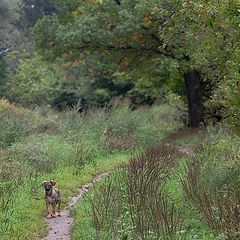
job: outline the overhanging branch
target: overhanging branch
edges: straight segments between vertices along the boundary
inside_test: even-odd
[[[144,46],[140,47],[136,47],[128,45],[122,46],[106,45],[102,45],[98,43],[94,43],[96,44],[90,44],[81,46],[77,46],[77,49],[80,50],[98,50],[117,51],[134,51],[149,52],[147,53],[151,52],[155,54],[160,54],[166,57],[169,57],[173,59],[177,59],[172,52],[169,51],[163,48],[155,47],[157,46],[147,47]]]
[[[10,48],[6,48],[6,49],[0,51],[0,56],[1,56],[6,53],[10,51]]]

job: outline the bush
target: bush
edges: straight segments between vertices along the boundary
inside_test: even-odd
[[[39,106],[49,104],[53,106],[56,99],[62,92],[63,87],[61,81],[63,77],[58,69],[52,63],[51,67],[41,56],[36,53],[33,53],[32,57],[23,59],[20,60],[19,65],[17,71],[14,76],[10,71],[10,75],[8,80],[4,86],[5,93],[4,96],[11,100],[19,103],[25,106],[32,106],[37,105]]]
[[[135,110],[131,110],[127,102],[119,104],[115,103],[107,119],[106,123],[105,134],[105,138],[107,142],[107,145],[110,150],[119,150],[128,149],[130,145],[132,149],[133,148],[144,148],[150,145],[157,145],[164,137],[182,127],[183,125],[177,115],[182,113],[183,109],[176,110],[176,108],[170,105],[166,104],[159,105],[155,105],[151,107],[141,107]]]

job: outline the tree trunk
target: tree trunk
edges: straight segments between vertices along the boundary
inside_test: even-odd
[[[187,92],[188,103],[189,123],[189,127],[195,128],[199,127],[200,123],[202,120],[203,100],[203,87],[201,79],[201,76],[199,72],[195,70],[193,70],[193,71],[185,73],[184,76],[185,83]]]

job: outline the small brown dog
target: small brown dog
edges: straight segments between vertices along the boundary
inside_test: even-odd
[[[45,190],[45,200],[48,213],[47,218],[57,217],[56,216],[56,205],[57,207],[58,216],[62,216],[60,214],[60,207],[61,201],[60,196],[60,192],[57,188],[53,187],[56,185],[56,181],[52,180],[48,180],[50,181],[45,181],[43,182],[43,186]]]

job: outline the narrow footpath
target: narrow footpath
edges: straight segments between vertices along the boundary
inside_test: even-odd
[[[48,235],[44,238],[41,240],[70,240],[71,238],[71,230],[73,222],[73,219],[70,214],[70,211],[73,206],[84,197],[84,196],[94,184],[95,183],[100,182],[101,180],[109,175],[109,172],[105,172],[100,174],[95,177],[91,183],[86,184],[79,189],[79,193],[75,196],[69,198],[69,200],[68,204],[65,208],[61,213],[61,217],[52,218],[50,219],[46,219],[47,227],[48,231]]]

